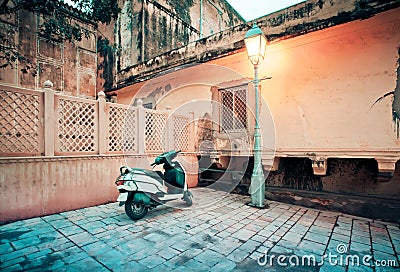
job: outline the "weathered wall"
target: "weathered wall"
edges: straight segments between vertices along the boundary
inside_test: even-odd
[[[400,6],[400,2],[395,0],[389,1],[374,1],[354,0],[350,1],[332,0],[328,1],[314,0],[309,0],[293,6],[263,17],[257,20],[258,25],[267,36],[270,41],[277,41],[316,31],[355,20],[368,18],[380,12],[392,9]],[[117,86],[122,87],[154,77],[159,73],[175,67],[179,67],[193,63],[202,63],[228,55],[244,49],[244,44],[243,39],[247,30],[251,27],[250,23],[246,24],[240,24],[221,32],[187,45],[176,50],[169,51],[151,59],[143,63],[139,63],[118,72]]]
[[[268,104],[273,115],[276,128],[276,147],[280,156],[317,157],[382,158],[391,159],[391,166],[399,159],[400,141],[396,136],[392,119],[392,102],[389,97],[371,107],[376,100],[384,94],[394,90],[398,79],[397,70],[399,55],[400,33],[392,30],[399,28],[399,20],[400,8],[378,14],[371,18],[352,22],[285,40],[272,43],[268,46],[266,58],[259,68],[260,77],[272,76],[271,80],[260,81],[263,98]],[[205,83],[210,86],[217,85],[232,79],[253,77],[253,68],[244,51],[239,52],[210,62],[215,69],[199,65],[166,74],[150,81],[146,84],[131,85],[120,90],[119,97],[127,103],[136,95],[153,96],[158,100],[164,96],[163,101],[168,100],[166,85],[169,91],[186,84],[190,91],[175,92],[180,101],[172,98],[161,104],[169,105],[174,109],[182,104],[198,98],[200,92],[211,94],[191,85],[195,83]],[[267,108],[261,108],[261,117]],[[232,73],[224,73],[231,68]],[[378,168],[384,168],[383,162]]]
[[[244,19],[224,0],[195,0],[189,10],[189,12],[193,26],[200,31],[202,27],[202,33],[201,38],[203,38],[240,24],[244,22]],[[203,17],[202,22],[202,26],[200,27],[200,3],[202,3],[202,13]],[[176,1],[166,1],[169,2],[184,2],[175,0]]]
[[[400,189],[400,161],[397,162],[396,169],[391,179],[378,177],[377,162],[372,159],[332,159],[328,160],[328,169],[327,176],[314,176],[311,170],[311,160],[302,158],[288,158],[282,160],[279,171],[274,172],[269,175],[267,179],[267,186],[266,194],[269,199],[320,209],[325,209],[348,213],[355,215],[399,223],[400,199],[399,195]],[[247,193],[248,185],[242,184],[236,191],[242,193]]]
[[[398,80],[397,70],[399,55],[400,33],[394,30],[400,28],[400,8],[381,13],[365,20],[355,21],[286,40],[272,43],[268,46],[265,61],[261,63],[259,70],[260,78],[267,75],[273,78],[261,82],[262,96],[268,104],[273,115],[276,129],[276,146],[279,156],[317,157],[347,157],[391,159],[392,171],[395,163],[399,158],[400,142],[396,135],[392,118],[392,102],[389,97],[371,107],[377,99],[386,93],[393,91]],[[254,68],[247,59],[245,51],[216,60],[211,63],[226,66],[251,78]],[[384,169],[383,162],[378,161],[380,169]]]
[[[400,182],[400,143],[392,117],[392,99],[387,97],[372,106],[377,99],[387,93],[394,91],[399,81],[398,75],[400,34],[397,30],[400,26],[400,9],[394,9],[364,20],[355,21],[285,40],[272,43],[268,46],[265,60],[260,67],[259,76],[271,76],[272,80],[261,81],[262,95],[268,104],[274,118],[276,139],[277,157],[281,157],[279,169],[268,176],[267,183],[274,190],[266,192],[269,198],[318,208],[324,208],[387,220],[398,221]],[[253,67],[246,58],[246,52],[241,52],[212,62],[220,65],[224,65],[249,76],[253,73]],[[313,160],[326,159],[320,168],[326,170],[326,175],[315,175]],[[262,117],[261,126],[265,122]],[[248,193],[245,185],[244,193]]]
[[[276,126],[276,147],[281,156],[292,155],[307,157],[316,156],[333,157],[337,156],[360,157],[368,158],[393,156],[400,150],[400,140],[396,137],[391,112],[391,98],[384,99],[371,108],[376,99],[395,88],[397,80],[398,50],[400,39],[399,33],[392,30],[399,27],[399,8],[376,15],[369,19],[356,21],[278,42],[272,43],[268,46],[266,59],[259,68],[260,77],[272,76],[271,80],[261,81],[261,87],[263,97],[270,107]],[[210,93],[189,85],[196,83],[205,83],[217,85],[228,80],[236,75],[252,78],[253,68],[244,51],[232,55],[209,62],[236,72],[226,73],[200,65],[188,68],[159,77],[140,87],[146,86],[146,96],[155,96],[157,101],[161,96],[166,95],[165,86],[170,90],[187,85],[191,92],[176,92],[180,102],[171,98],[167,104],[174,109],[185,101],[197,99],[200,92]],[[120,96],[128,103],[138,90],[134,85],[124,88]]]
[[[260,83],[262,96],[269,106],[275,123],[277,157],[296,157],[291,164],[293,169],[289,169],[284,182],[277,176],[272,185],[288,188],[363,195],[367,194],[388,197],[399,193],[398,178],[394,177],[382,183],[378,173],[393,172],[395,164],[400,158],[400,141],[397,136],[392,118],[392,101],[389,96],[371,107],[379,97],[394,90],[398,81],[397,69],[399,57],[400,33],[394,30],[400,28],[400,8],[380,13],[370,18],[355,21],[284,40],[274,42],[268,45],[266,58],[259,68],[259,77],[272,76],[271,80],[265,80]],[[160,107],[170,106],[174,109],[181,108],[183,104],[200,99],[211,99],[211,93],[206,86],[194,83],[208,83],[207,86],[219,85],[232,79],[253,77],[253,68],[247,57],[246,52],[242,50],[228,56],[203,64],[168,73],[141,84],[133,85],[123,88],[117,98],[129,103],[135,95],[154,96]],[[312,160],[317,161],[321,158],[325,160],[324,165],[327,175],[314,176]],[[210,106],[192,107],[198,118],[210,110]],[[261,126],[265,128],[265,106],[261,111]],[[294,173],[302,173],[303,178],[289,177]],[[270,135],[271,131],[264,131],[264,135]],[[232,73],[225,73],[228,69]]]
[[[105,91],[110,89],[113,87],[116,80],[116,50],[114,47],[116,44],[115,38],[114,27],[115,22],[114,21],[108,25],[102,24],[98,24],[97,39],[97,70],[96,89],[97,93],[101,91]]]
[[[10,221],[45,215],[117,201],[118,193],[114,182],[119,174],[119,166],[126,165],[150,169],[151,158],[144,156],[81,156],[83,157],[22,158],[18,159],[0,158],[0,222]],[[192,187],[197,185],[197,175],[189,175],[188,185]],[[185,160],[192,161],[190,156]]]
[[[209,35],[223,30],[244,21],[225,1],[219,0],[212,4],[206,0],[203,1],[202,22],[202,27],[200,30],[200,5],[199,1],[187,1],[165,0],[154,1],[150,0],[131,0],[129,1],[119,1],[122,11],[116,25],[116,41],[120,48],[122,53],[118,56],[117,65],[117,70],[119,71],[131,66],[187,44],[198,39],[200,36],[205,37]]]
[[[34,64],[38,66],[38,73],[36,77],[31,74],[32,68],[26,74],[21,71],[27,63],[20,61],[13,67],[9,67],[5,69],[0,69],[0,83],[7,85],[21,87],[31,89],[42,89],[45,81],[50,80],[54,83],[54,90],[75,96],[90,97],[96,97],[96,72],[97,68],[96,33],[93,26],[86,24],[86,28],[92,32],[90,37],[74,44],[67,42],[47,42],[41,36],[37,34],[38,23],[39,21],[36,14],[24,10],[20,10],[17,15],[5,15],[0,18],[0,31],[6,31],[8,27],[13,29],[15,33],[15,43],[20,47],[19,52]]]

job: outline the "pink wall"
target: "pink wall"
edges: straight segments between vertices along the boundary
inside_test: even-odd
[[[371,108],[372,104],[381,96],[394,90],[398,79],[396,72],[399,59],[400,31],[400,7],[393,10],[381,13],[369,19],[355,21],[314,32],[293,38],[275,42],[267,46],[266,58],[259,68],[260,77],[271,75],[272,79],[261,82],[262,96],[268,104],[273,115],[276,131],[276,147],[281,155],[307,156],[312,153],[322,157],[377,158],[381,168],[390,167],[382,165],[389,160],[391,169],[400,157],[400,140],[396,136],[392,119],[392,99],[388,97]],[[213,61],[212,63],[230,68],[248,77],[253,77],[253,68],[248,59],[245,50],[236,54]],[[261,117],[265,112],[265,106],[261,111]]]
[[[381,96],[394,90],[398,76],[396,72],[399,58],[400,32],[400,8],[380,13],[368,19],[354,21],[307,34],[274,42],[268,45],[265,61],[259,66],[259,77],[272,76],[272,80],[265,80],[260,83],[262,96],[268,106],[264,105],[261,109],[261,124],[265,141],[272,139],[275,133],[275,144],[280,156],[294,156],[325,160],[329,158],[376,158],[381,171],[393,172],[396,161],[400,159],[400,140],[396,136],[392,115],[392,99],[388,97],[371,108],[372,104]],[[235,53],[210,62],[177,71],[152,79],[137,87],[133,85],[125,88],[118,96],[118,102],[129,103],[133,97],[144,97],[154,95],[156,101],[161,108],[168,106],[175,110],[195,100],[212,100],[208,86],[217,85],[237,79],[254,77],[253,69],[244,48]],[[204,104],[188,109],[195,112],[195,118],[203,116],[205,112],[210,112],[210,106]],[[275,125],[275,131],[271,127],[267,113],[270,109]],[[324,173],[327,168],[315,172]],[[154,90],[160,90],[156,95]]]
[[[127,165],[134,167],[150,168],[147,156],[95,156],[77,157],[27,158],[11,159],[1,158],[0,163],[0,222],[10,221],[40,216],[117,201],[118,193],[114,182],[118,175],[120,166]],[[197,185],[197,176],[191,175],[188,182],[189,186],[193,187]]]
[[[54,158],[29,159],[1,160],[0,165],[1,172],[0,179],[1,188],[0,193],[0,221],[8,221],[45,215],[70,210],[106,203],[117,200],[117,191],[113,182],[118,175],[119,166],[123,164],[123,156],[106,158],[94,156],[96,157]]]
[[[308,157],[313,160],[332,158],[376,158],[381,172],[394,172],[395,163],[400,159],[400,140],[396,136],[394,124],[392,120],[392,99],[388,97],[371,108],[372,104],[381,96],[394,90],[398,76],[396,72],[399,58],[400,32],[400,8],[380,13],[368,19],[354,21],[307,34],[274,42],[268,45],[265,59],[259,67],[259,77],[272,76],[271,80],[261,81],[261,94],[267,105],[262,105],[260,115],[264,141],[275,138],[275,142],[267,145],[276,144],[277,156],[287,156]],[[118,96],[118,102],[129,103],[133,97],[153,96],[161,109],[171,105],[172,110],[183,109],[184,104],[190,105],[193,100],[212,100],[208,86],[219,85],[234,80],[254,77],[253,67],[247,57],[245,48],[235,53],[204,64],[194,66],[151,79],[143,84],[129,86],[122,90]],[[195,119],[203,116],[212,107],[198,102],[198,106],[187,109],[195,113]],[[275,131],[271,126],[267,111],[271,112],[275,126]],[[324,169],[315,169],[317,174],[326,172],[326,164]]]

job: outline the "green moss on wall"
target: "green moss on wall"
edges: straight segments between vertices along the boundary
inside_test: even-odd
[[[110,44],[109,40],[100,36],[97,41],[97,51],[99,54],[103,59],[104,60],[98,62],[98,66],[97,68],[99,72],[99,76],[104,79],[104,84],[103,86],[105,90],[108,90],[112,88],[113,82],[113,77],[114,71],[113,73],[114,63],[114,55],[116,48]]]
[[[180,18],[189,24],[191,24],[190,12],[190,8],[193,6],[194,2],[194,0],[188,0],[184,1],[180,0],[167,0],[167,3],[173,8]]]
[[[167,47],[167,34],[168,36],[167,29],[167,20],[165,16],[163,16],[163,17],[159,19],[159,28],[158,30],[161,36],[159,37],[160,39],[160,47],[165,48]]]

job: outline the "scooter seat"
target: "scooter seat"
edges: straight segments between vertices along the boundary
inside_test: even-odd
[[[148,176],[158,181],[159,181],[162,185],[164,180],[164,176],[163,172],[159,171],[155,171],[144,169],[133,169],[135,172],[135,170],[141,173],[143,173]]]
[[[157,180],[162,184],[164,179],[164,174],[160,171],[151,171],[147,172],[147,175]]]

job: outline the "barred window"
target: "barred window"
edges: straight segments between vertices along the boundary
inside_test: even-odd
[[[246,86],[242,85],[243,86],[239,86],[223,89],[220,90],[221,103],[220,110],[220,122],[221,130],[229,131],[232,130],[242,130],[247,129],[247,103]]]

